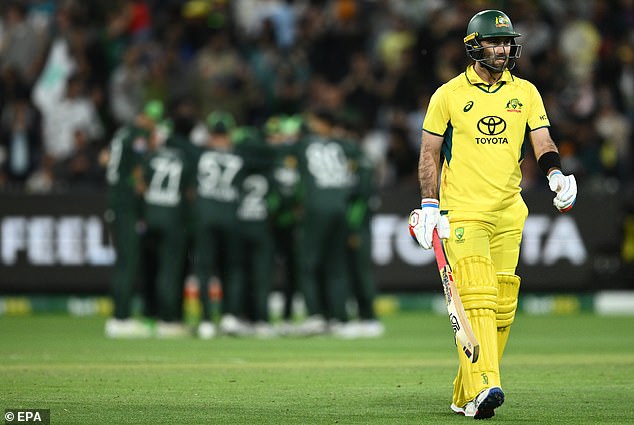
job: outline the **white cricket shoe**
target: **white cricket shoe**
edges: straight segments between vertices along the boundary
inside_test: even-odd
[[[278,335],[277,331],[272,325],[268,323],[263,321],[259,321],[254,324],[252,328],[254,336],[258,338],[264,339],[273,338]]]
[[[327,323],[327,332],[335,336],[341,333],[348,326],[349,322],[344,322],[334,319],[330,319]]]
[[[313,315],[308,317],[302,322],[297,325],[294,330],[294,334],[300,336],[312,336],[316,335],[325,334],[328,329],[328,325],[326,321],[323,316],[319,315]]]
[[[217,333],[216,328],[212,322],[208,321],[203,321],[198,325],[197,330],[197,336],[201,339],[207,340],[215,337]]]
[[[348,322],[344,323],[340,322],[332,322],[332,320],[329,324],[329,330],[331,334],[338,338],[347,339],[355,339],[360,337],[360,333],[359,322],[353,321]]]
[[[105,333],[106,337],[116,339],[148,338],[152,336],[152,328],[150,324],[139,320],[130,318],[126,319],[108,318],[105,324]]]
[[[276,333],[281,336],[287,336],[294,335],[295,333],[295,325],[289,320],[284,320],[276,325]]]
[[[383,336],[385,332],[384,324],[377,320],[364,320],[360,321],[352,321],[344,324],[331,332],[339,338],[347,339],[368,338],[377,338]]]
[[[250,335],[252,332],[251,326],[242,320],[231,314],[226,314],[222,316],[219,326],[220,332],[227,335],[236,336],[241,336]]]
[[[191,332],[189,328],[183,324],[179,322],[170,322],[158,321],[156,327],[156,337],[165,339],[178,338],[185,338],[191,336]]]
[[[480,392],[474,401],[476,409],[474,419],[485,419],[493,417],[495,414],[494,409],[500,407],[504,402],[504,393],[500,387],[490,387]]]
[[[385,332],[385,327],[381,321],[375,319],[370,320],[364,320],[360,321],[357,325],[359,336],[365,338],[378,338],[383,336]]]
[[[474,401],[470,401],[463,407],[459,407],[452,403],[450,407],[452,411],[458,414],[468,417],[474,417],[476,412],[476,408],[475,403]]]

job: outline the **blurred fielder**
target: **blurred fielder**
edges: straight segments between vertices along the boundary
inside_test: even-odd
[[[410,217],[410,231],[424,249],[432,248],[432,234],[434,227],[445,242],[445,248],[466,313],[480,344],[480,358],[474,363],[459,352],[459,370],[455,379],[451,409],[455,412],[478,419],[489,418],[504,401],[504,394],[501,388],[499,365],[516,311],[520,279],[515,273],[524,223],[528,210],[520,194],[521,164],[526,151],[525,140],[530,140],[539,165],[547,177],[550,188],[555,194],[553,205],[561,212],[567,212],[575,203],[577,190],[574,176],[562,174],[559,153],[549,133],[550,124],[540,95],[534,84],[510,74],[522,49],[514,40],[521,35],[516,33],[509,18],[502,11],[486,10],[477,14],[470,20],[464,40],[467,54],[473,61],[465,71],[437,89],[430,101],[423,124],[419,165],[419,179],[422,199],[421,208],[413,211]]]
[[[133,313],[133,300],[140,276],[139,269],[141,242],[140,230],[141,212],[141,197],[136,183],[138,179],[135,172],[148,148],[149,140],[156,129],[157,124],[163,117],[163,103],[157,100],[150,100],[144,107],[143,111],[137,115],[134,122],[120,128],[115,134],[109,146],[100,159],[106,166],[106,180],[108,184],[108,207],[105,217],[110,227],[116,254],[111,286],[114,308],[113,317],[106,321],[105,332],[108,337],[119,338],[149,337],[151,333],[150,327],[142,321],[136,320]]]

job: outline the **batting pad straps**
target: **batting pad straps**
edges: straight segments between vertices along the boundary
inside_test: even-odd
[[[498,292],[498,308],[496,316],[497,326],[499,328],[509,327],[513,323],[517,307],[520,284],[520,280],[519,276],[507,274],[497,274]]]
[[[453,268],[454,278],[465,310],[478,309],[488,309],[497,312],[497,299],[498,293],[497,280],[494,267],[490,259],[482,256],[471,256],[459,259]]]

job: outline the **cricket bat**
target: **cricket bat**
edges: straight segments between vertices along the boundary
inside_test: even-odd
[[[448,312],[452,328],[454,332],[457,343],[472,363],[477,362],[479,354],[479,343],[468,320],[459,294],[454,281],[451,268],[448,262],[443,246],[436,229],[433,230],[432,242],[435,255],[442,282]]]

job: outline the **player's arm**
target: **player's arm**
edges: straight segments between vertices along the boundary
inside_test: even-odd
[[[440,162],[440,153],[443,141],[442,137],[423,130],[421,138],[421,146],[419,160],[418,172],[420,189],[422,198],[429,198],[438,199],[438,181]]]
[[[409,223],[409,228],[410,234],[419,245],[425,249],[430,249],[432,246],[432,239],[433,229],[437,227],[439,236],[444,239],[449,238],[449,224],[447,218],[440,215],[438,196],[438,182],[440,162],[440,154],[443,141],[442,137],[423,130],[422,132],[418,174],[421,194],[421,208],[413,210],[410,214]]]
[[[566,212],[570,210],[576,201],[577,189],[576,181],[574,175],[564,175],[561,170],[561,159],[557,148],[551,137],[547,127],[542,127],[530,132],[530,136],[533,149],[539,165],[548,178],[550,189],[557,194],[553,201],[554,206],[561,212]]]
[[[536,159],[539,161],[542,156],[548,152],[552,152],[559,155],[558,150],[554,142],[551,137],[548,127],[543,127],[537,129],[530,132],[530,137]],[[551,169],[546,170],[546,174],[555,169],[554,165]],[[560,166],[555,168],[560,169]]]

